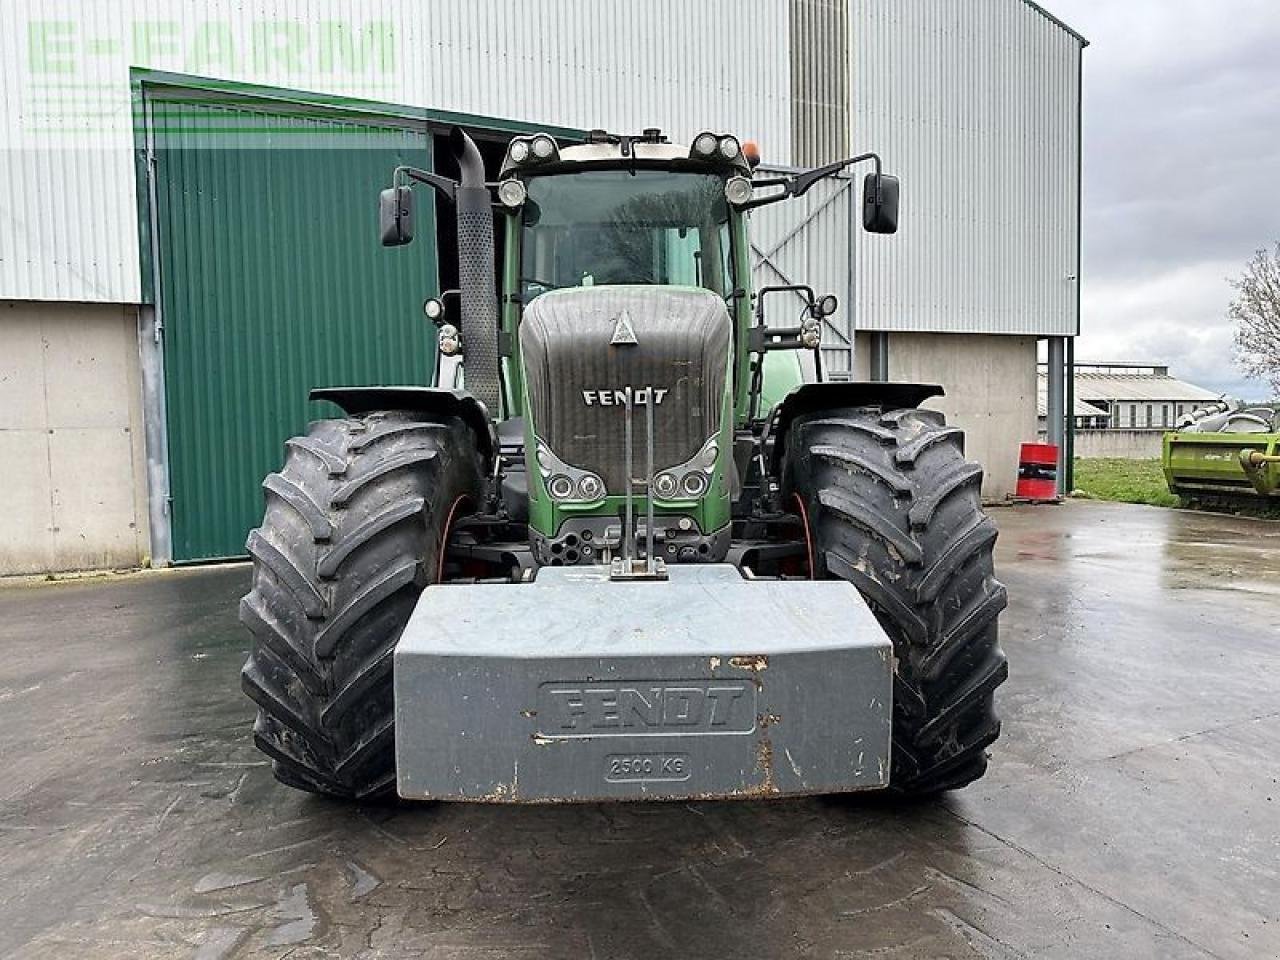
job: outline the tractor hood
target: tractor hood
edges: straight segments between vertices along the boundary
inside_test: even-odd
[[[564,464],[571,476],[586,471],[598,475],[611,496],[625,491],[625,439],[627,399],[632,399],[636,451],[643,451],[647,406],[654,407],[654,472],[694,466],[721,428],[732,326],[724,301],[714,292],[699,288],[640,285],[617,285],[563,289],[538,296],[525,309],[519,333],[534,435],[551,456],[543,456],[553,470]]]

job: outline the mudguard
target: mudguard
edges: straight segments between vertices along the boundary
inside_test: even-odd
[[[787,395],[777,407],[772,423],[769,440],[772,446],[771,465],[776,473],[786,446],[786,434],[795,418],[814,411],[841,407],[878,406],[885,409],[915,408],[928,399],[945,395],[943,388],[937,384],[873,381],[805,383]]]
[[[457,416],[471,427],[477,438],[477,444],[487,464],[491,464],[497,448],[497,443],[487,408],[467,391],[418,386],[364,386],[360,387],[330,387],[313,389],[309,395],[309,400],[333,402],[349,415],[357,416],[376,411],[395,410],[442,416]]]

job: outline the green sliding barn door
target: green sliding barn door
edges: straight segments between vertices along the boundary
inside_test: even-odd
[[[387,250],[378,241],[377,196],[399,163],[431,167],[430,141],[423,124],[267,100],[197,97],[162,92],[147,95],[148,134],[152,145],[159,284],[156,294],[163,323],[173,554],[177,562],[243,555],[246,532],[258,523],[262,512],[261,479],[282,462],[284,441],[305,429],[308,420],[334,413],[333,407],[307,402],[307,390],[321,385],[428,384],[433,354],[431,331],[420,310],[423,298],[435,292],[434,206],[426,191],[420,192],[416,244]]]

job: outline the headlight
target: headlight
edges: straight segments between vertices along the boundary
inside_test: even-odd
[[[546,160],[552,157],[555,152],[555,142],[548,136],[544,134],[535,137],[532,142],[531,147],[534,156],[540,160]]]
[[[718,144],[717,138],[709,132],[704,132],[696,137],[693,144],[694,152],[703,157],[708,158],[715,154]]]
[[[540,472],[545,479],[549,475],[552,468],[551,458],[548,451],[543,445],[539,443],[536,449],[536,458]]]
[[[530,150],[529,142],[526,140],[516,140],[511,143],[508,153],[512,161],[518,164],[524,162],[528,158]]]
[[[677,493],[677,481],[674,475],[670,473],[659,473],[654,480],[654,491],[657,496],[665,499],[669,499]]]
[[[443,317],[445,310],[443,303],[439,298],[430,298],[424,301],[423,307],[425,316],[433,322]]]
[[[588,501],[596,500],[603,493],[603,484],[599,477],[593,474],[587,474],[580,479],[578,486],[578,494],[580,499]]]
[[[548,484],[548,490],[553,497],[559,500],[564,500],[571,496],[573,491],[573,485],[571,480],[566,476],[562,475],[558,475],[551,478]]]
[[[732,136],[725,136],[719,140],[719,149],[721,154],[725,159],[732,160],[737,158],[740,153],[740,146],[738,140]]]
[[[741,176],[733,176],[726,181],[724,191],[727,201],[734,206],[738,206],[747,202],[751,199],[753,191],[752,184],[748,178]]]
[[[517,208],[524,204],[527,197],[527,190],[524,184],[520,180],[512,178],[504,180],[499,184],[497,192],[500,200],[504,205],[510,208]]]
[[[690,472],[683,477],[682,486],[684,493],[691,497],[699,497],[707,490],[708,482],[704,474],[697,472]]]

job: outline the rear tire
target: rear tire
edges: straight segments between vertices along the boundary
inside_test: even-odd
[[[993,707],[993,691],[1007,677],[1007,665],[997,641],[997,617],[1007,603],[1006,589],[994,578],[992,558],[997,529],[980,507],[981,467],[964,459],[962,433],[934,412],[914,409],[891,410],[861,407],[824,411],[799,417],[788,434],[785,493],[799,495],[805,506],[812,535],[817,578],[840,578],[855,584],[892,640],[895,653],[894,714],[890,787],[901,794],[926,795],[960,787],[982,776],[987,766],[986,748],[998,737],[1000,726]]]
[[[253,559],[253,587],[240,604],[240,618],[254,635],[254,645],[242,672],[242,687],[258,706],[254,742],[272,759],[275,778],[292,787],[341,798],[375,798],[394,794],[395,780],[392,651],[422,589],[436,580],[444,529],[453,505],[478,496],[483,475],[473,434],[461,420],[385,412],[354,418],[313,422],[305,436],[288,440],[284,468],[264,481],[266,508],[262,525],[250,533],[246,546]]]

